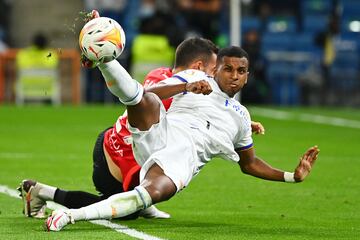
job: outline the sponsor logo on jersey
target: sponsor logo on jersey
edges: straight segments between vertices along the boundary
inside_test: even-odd
[[[242,107],[240,103],[234,100],[235,101],[232,101],[228,99],[226,99],[224,104],[226,108],[227,107],[232,109],[236,112],[239,113],[242,118],[248,123],[249,121],[248,115],[246,111]]]

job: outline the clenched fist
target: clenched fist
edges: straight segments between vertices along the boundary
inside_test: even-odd
[[[202,94],[207,95],[211,93],[212,91],[212,89],[209,83],[210,82],[208,82],[204,80],[202,80],[198,81],[189,83],[186,83],[185,87],[185,91],[190,92],[197,94]]]

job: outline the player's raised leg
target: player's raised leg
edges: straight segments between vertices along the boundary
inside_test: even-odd
[[[126,37],[122,27],[115,20],[104,17],[100,17],[97,11],[93,11],[86,16],[88,21],[82,29],[79,36],[79,43],[82,54],[83,66],[97,66],[104,77],[108,89],[124,104],[128,106],[129,122],[132,126],[139,128],[141,130],[146,130],[153,124],[158,122],[159,118],[159,114],[160,103],[153,94],[144,94],[144,89],[142,85],[131,77],[125,69],[120,64],[116,59],[123,51],[125,47]],[[132,115],[136,115],[136,117],[129,117]]]
[[[160,104],[161,104],[156,95],[152,93],[144,93],[144,89],[142,85],[131,77],[127,71],[123,68],[117,60],[113,60],[113,61],[106,63],[99,64],[98,68],[102,73],[108,88],[114,95],[118,97],[123,104],[127,105],[128,115],[128,120],[131,126],[138,128],[140,130],[146,130],[150,128],[153,124],[159,122]]]

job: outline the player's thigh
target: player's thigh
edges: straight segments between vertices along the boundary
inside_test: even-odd
[[[167,142],[166,147],[155,152],[151,155],[142,167],[140,174],[140,181],[144,180],[147,173],[151,168],[153,164],[157,164],[163,171],[164,175],[171,179],[173,183],[176,187],[178,192],[189,184],[197,168],[196,161],[197,158],[195,146],[191,140],[191,139],[182,132],[181,133],[181,129],[172,129],[170,133],[168,130],[167,138]]]
[[[167,143],[167,131],[168,125],[166,117],[166,111],[163,105],[160,109],[159,118],[159,122],[152,125],[150,129],[146,131],[142,131],[134,127],[129,124],[128,128],[132,135],[133,141],[133,152],[137,163],[141,166],[147,161],[151,154],[162,149],[166,147]]]
[[[142,131],[145,131],[151,128],[152,125],[159,122],[160,114],[160,109],[162,105],[161,101],[158,96],[150,92],[146,92],[143,97],[139,104],[132,106],[127,106],[128,117],[128,121],[131,126],[137,128]]]
[[[141,183],[142,186],[146,188],[152,199],[153,204],[170,199],[177,191],[177,188],[173,181],[169,177],[165,175],[163,169],[156,163],[154,163],[149,169],[146,174],[144,179]]]

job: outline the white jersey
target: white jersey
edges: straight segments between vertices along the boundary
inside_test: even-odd
[[[204,142],[203,154],[199,152],[201,157],[201,161],[205,163],[215,156],[217,156],[234,161],[239,161],[238,154],[233,150],[238,149],[246,149],[251,147],[253,143],[252,139],[251,122],[250,115],[246,108],[233,98],[229,97],[226,93],[222,92],[215,80],[201,71],[195,70],[186,70],[176,74],[171,78],[165,80],[165,83],[172,84],[184,82],[193,82],[201,80],[205,80],[209,82],[212,88],[213,92],[208,95],[189,93],[185,93],[174,96],[172,104],[168,111],[167,116],[169,121],[181,122],[181,127],[198,128],[199,134],[196,139]]]
[[[179,191],[189,184],[191,180],[200,170],[206,163],[216,156],[236,162],[239,161],[239,157],[235,150],[236,149],[244,150],[252,147],[253,142],[251,136],[251,123],[250,116],[246,108],[237,101],[221,91],[218,85],[213,78],[207,76],[204,72],[195,70],[187,70],[176,74],[172,77],[162,82],[172,84],[184,82],[192,82],[201,80],[205,80],[209,82],[213,90],[211,94],[207,95],[188,93],[182,93],[173,97],[173,101],[167,113],[158,98],[160,109],[159,123],[155,124],[147,131],[141,131],[128,125],[133,137],[133,150],[135,158],[138,163],[142,168],[140,174],[140,180],[144,179],[146,173],[154,163],[157,163],[163,170],[166,175],[171,178]]]

